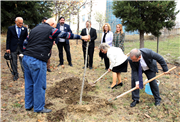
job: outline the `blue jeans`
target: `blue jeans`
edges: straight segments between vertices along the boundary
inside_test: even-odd
[[[24,55],[23,60],[24,71],[25,83],[25,108],[27,109],[34,108],[34,112],[39,112],[44,109],[45,102],[45,98],[46,82],[46,73],[47,69],[46,66],[46,62],[40,60],[32,57],[30,56]]]

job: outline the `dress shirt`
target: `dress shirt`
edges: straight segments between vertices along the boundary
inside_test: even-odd
[[[143,58],[141,54],[141,59],[140,60],[141,66],[144,72],[145,71],[149,69],[149,68]]]
[[[59,27],[60,31],[64,31],[64,25],[60,25],[60,29]],[[65,39],[59,38],[59,42],[65,42]]]
[[[18,34],[19,30],[18,32],[19,27],[16,25],[15,24],[16,29],[17,37],[19,33]],[[21,32],[21,27],[20,29],[20,34]],[[19,36],[18,38],[20,38]]]
[[[125,62],[127,60],[127,56],[123,53],[122,49],[118,47],[110,47],[107,52],[107,57],[109,58],[111,63],[109,69],[113,70],[112,69],[113,67],[118,66]]]
[[[88,32],[88,28],[86,28],[86,34],[88,35],[90,35],[91,28],[90,27]],[[88,33],[89,31],[89,34]],[[91,41],[91,40],[90,39],[90,41]]]

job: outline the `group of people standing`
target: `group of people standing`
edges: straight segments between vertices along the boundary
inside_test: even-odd
[[[11,26],[8,28],[6,46],[6,52],[11,53],[13,62],[13,80],[18,80],[17,65],[17,54],[24,54],[23,60],[20,55],[20,61],[24,75],[25,81],[25,107],[27,111],[31,110],[33,108],[35,112],[48,113],[52,110],[44,108],[45,102],[46,78],[47,67],[47,63],[50,58],[51,54],[52,45],[56,43],[59,51],[59,56],[60,60],[58,66],[62,65],[64,64],[63,55],[63,47],[65,49],[69,66],[73,66],[71,59],[70,50],[69,39],[82,39],[82,47],[84,59],[84,65],[85,63],[86,46],[88,39],[89,41],[87,68],[92,69],[93,67],[93,58],[95,43],[97,37],[96,30],[91,27],[91,22],[89,21],[86,22],[86,27],[82,30],[80,35],[73,34],[70,28],[70,26],[64,23],[65,19],[64,17],[59,18],[59,23],[57,24],[53,18],[50,18],[41,24],[32,29],[29,36],[27,32],[27,28],[23,27],[23,18],[18,16],[15,20],[15,26]],[[122,86],[122,84],[120,72],[127,72],[127,66],[129,61],[132,69],[132,78],[131,80],[132,88],[138,85],[137,81],[142,81],[142,73],[145,73],[148,79],[155,77],[157,70],[156,60],[162,67],[164,72],[168,75],[168,70],[167,65],[163,58],[158,54],[149,49],[144,48],[140,49],[135,49],[131,50],[129,57],[124,54],[124,39],[125,35],[123,32],[121,24],[116,25],[116,33],[111,32],[111,28],[109,24],[105,23],[103,27],[103,31],[101,40],[101,44],[99,46],[100,51],[99,56],[104,60],[105,66],[105,70],[112,71],[113,73],[113,81],[111,85],[110,89],[112,89],[119,85]],[[155,105],[160,105],[161,99],[159,93],[159,89],[157,85],[156,80],[150,82],[151,89],[155,99]],[[133,101],[130,106],[133,107],[139,102],[139,89],[132,92],[132,97]],[[23,42],[27,42],[25,46],[23,48]],[[118,83],[115,82],[118,78]],[[25,50],[23,53],[23,49]]]

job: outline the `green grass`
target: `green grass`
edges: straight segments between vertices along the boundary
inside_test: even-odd
[[[13,107],[17,107],[18,108],[22,107],[22,105],[18,103],[14,103]]]
[[[172,57],[173,59],[177,59],[180,55],[180,36],[175,36],[177,37],[172,37],[165,39],[167,40],[161,41],[159,43],[159,54],[163,56],[169,53]],[[140,41],[134,41],[132,42],[126,42],[124,43],[125,47],[125,53],[131,52],[129,51],[134,48],[139,48],[140,43],[138,42]],[[156,52],[157,50],[157,41],[155,40],[156,41],[152,40],[144,40],[144,48],[148,48],[151,49]]]

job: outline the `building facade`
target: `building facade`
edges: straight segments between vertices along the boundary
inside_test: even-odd
[[[116,31],[116,26],[117,24],[121,24],[121,19],[115,17],[113,14],[112,6],[113,0],[92,0],[87,0],[86,4],[82,7],[80,8],[79,19],[79,33],[84,27],[85,29],[85,23],[87,20],[91,20],[92,24],[92,27],[96,29],[98,33],[102,33],[102,29],[99,23],[96,21],[95,16],[97,12],[101,13],[104,17],[105,15],[104,21],[105,19],[104,24],[105,22],[110,24],[113,33],[114,32]],[[77,26],[78,22],[77,15],[73,15],[75,16],[71,16],[71,20],[70,25],[71,28],[74,33],[77,33]],[[130,35],[139,34],[139,32],[138,31],[128,32],[125,31],[125,26],[123,26],[123,33],[124,31],[126,35]],[[177,16],[176,23],[177,23],[175,28],[179,28],[179,26],[180,12]],[[179,10],[180,2],[178,0],[174,0],[177,2],[176,10]],[[92,1],[92,10],[91,7],[91,1]],[[90,16],[91,13],[91,18],[89,18]]]

